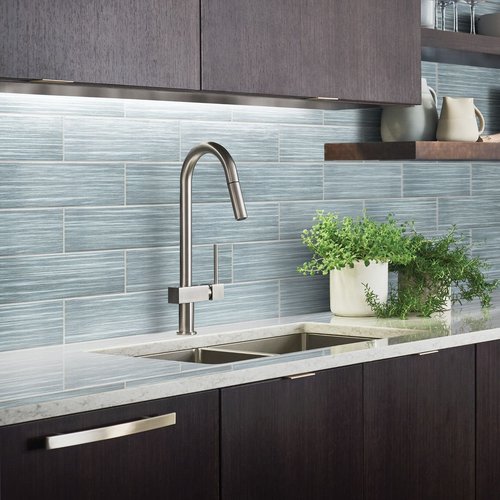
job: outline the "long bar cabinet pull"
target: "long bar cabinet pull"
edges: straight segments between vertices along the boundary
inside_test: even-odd
[[[307,373],[303,373],[289,376],[285,377],[286,379],[293,380],[305,378],[314,376],[317,374],[314,372],[309,372]]]
[[[175,425],[176,423],[176,412],[167,414],[143,419],[130,422],[93,429],[71,433],[49,436],[45,438],[45,448],[49,450],[64,448],[102,441],[131,435]]]

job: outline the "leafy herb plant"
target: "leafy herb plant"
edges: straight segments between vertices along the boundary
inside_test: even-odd
[[[412,246],[411,240],[404,237],[406,229],[405,225],[398,224],[392,215],[388,215],[385,222],[376,222],[365,214],[354,219],[350,217],[339,218],[338,214],[317,211],[312,228],[304,230],[301,236],[303,242],[312,252],[312,258],[297,269],[304,275],[322,274],[326,275],[332,270],[353,267],[355,262],[363,260],[367,267],[371,261],[386,262],[402,265],[407,264],[413,259]]]
[[[460,303],[478,298],[483,308],[490,305],[492,291],[500,284],[498,280],[487,281],[484,272],[490,266],[478,257],[471,257],[471,245],[456,233],[456,228],[452,227],[444,236],[428,239],[411,228],[407,240],[415,257],[408,262],[400,263],[393,262],[390,269],[398,272],[398,289],[390,291],[387,303],[381,303],[374,292],[365,286],[365,293],[367,302],[378,317],[399,317],[404,319],[411,313],[425,316],[444,311],[449,300],[453,303]]]

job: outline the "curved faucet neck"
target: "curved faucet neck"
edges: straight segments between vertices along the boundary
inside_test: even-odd
[[[227,150],[217,143],[208,142],[200,144],[192,149],[185,158],[181,171],[180,180],[180,287],[188,287],[192,286],[192,178],[195,167],[202,156],[209,153],[218,158],[224,170],[235,218],[240,221],[247,217],[246,209],[240,187],[237,169],[233,159]],[[179,317],[179,334],[194,334],[194,308],[192,303],[187,304],[180,304]]]

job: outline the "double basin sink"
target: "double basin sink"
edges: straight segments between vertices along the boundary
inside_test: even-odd
[[[216,364],[229,363],[254,359],[270,357],[315,349],[329,348],[351,344],[373,341],[375,337],[367,337],[307,332],[297,332],[288,334],[250,340],[246,340],[224,344],[151,354],[140,357],[164,360],[208,364]]]

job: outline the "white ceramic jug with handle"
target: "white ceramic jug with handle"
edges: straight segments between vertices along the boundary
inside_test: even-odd
[[[437,141],[451,141],[476,142],[483,131],[485,127],[484,117],[479,110],[474,104],[473,98],[462,98],[444,97],[442,109],[437,131]],[[479,120],[479,128],[477,121],[476,116]]]
[[[428,87],[426,79],[422,77],[422,104],[414,106],[392,106],[383,108],[381,120],[381,136],[383,142],[416,141],[431,141],[436,139],[436,131],[438,120],[438,115],[436,105],[436,92],[430,87]]]

